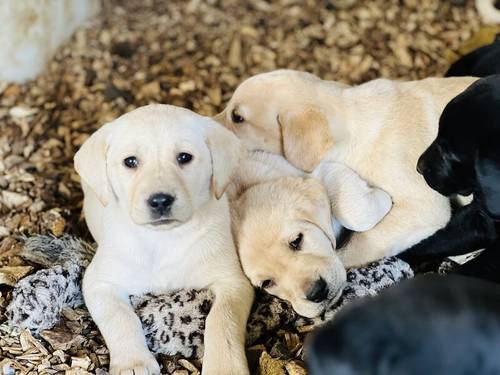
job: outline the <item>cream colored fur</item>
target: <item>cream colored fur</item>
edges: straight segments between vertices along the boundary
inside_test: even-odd
[[[500,10],[495,7],[495,0],[476,0],[476,7],[480,16],[485,23],[492,24],[500,24]]]
[[[307,317],[315,317],[324,310],[325,304],[339,296],[346,280],[345,269],[337,254],[334,228],[336,219],[353,230],[366,230],[377,224],[391,208],[390,196],[379,189],[370,187],[356,173],[339,163],[329,162],[321,163],[312,174],[307,174],[295,168],[280,156],[264,152],[251,152],[241,162],[237,173],[228,190],[231,202],[234,235],[243,269],[253,284],[259,288],[264,280],[272,280],[272,285],[266,291],[290,302],[298,313]],[[328,288],[328,297],[325,301],[313,302],[306,299],[307,292],[320,277],[326,281]],[[300,234],[304,235],[300,250],[293,250],[288,244]]]
[[[159,366],[147,347],[141,325],[130,304],[129,296],[147,293],[161,293],[181,289],[211,289],[216,297],[207,319],[205,334],[205,351],[202,374],[209,375],[233,374],[248,374],[244,345],[246,322],[253,299],[253,289],[241,269],[232,237],[228,199],[223,193],[237,165],[240,152],[240,143],[234,135],[210,119],[184,109],[163,105],[149,105],[135,110],[102,127],[87,140],[75,156],[75,167],[81,178],[85,195],[84,210],[87,224],[98,245],[96,254],[84,276],[83,289],[86,305],[99,328],[110,351],[110,374],[159,374]],[[146,203],[151,194],[165,192],[176,197],[166,221],[154,221]],[[179,165],[175,156],[182,152],[193,154],[190,164]],[[140,163],[136,169],[125,168],[122,160],[135,155]]]
[[[376,186],[389,193],[393,201],[393,207],[388,215],[371,230],[355,234],[340,254],[347,267],[362,265],[389,255],[394,255],[433,233],[447,222],[450,216],[450,207],[448,199],[433,191],[416,171],[416,165],[418,158],[437,135],[439,117],[446,104],[476,80],[472,77],[450,78],[430,78],[419,81],[403,82],[380,79],[354,87],[320,79],[308,73],[286,70],[281,70],[255,76],[243,82],[236,90],[226,108],[216,119],[237,134],[249,149],[259,149],[283,155],[294,165],[306,171],[312,171],[322,160],[339,162],[354,170],[372,186]],[[240,124],[232,121],[232,112],[245,119]],[[345,190],[350,187],[346,180]]]
[[[19,82],[35,78],[42,70],[60,45],[70,38],[76,28],[88,19],[96,15],[100,8],[100,0],[1,0],[0,5],[0,62],[0,80]]]

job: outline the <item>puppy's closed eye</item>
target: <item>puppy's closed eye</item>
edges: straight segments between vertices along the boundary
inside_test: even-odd
[[[262,290],[263,289],[268,289],[274,286],[275,286],[275,282],[271,279],[267,279],[263,281],[260,286]]]
[[[301,233],[299,233],[295,239],[288,243],[291,250],[296,251],[297,251],[301,250],[303,239],[303,234]]]

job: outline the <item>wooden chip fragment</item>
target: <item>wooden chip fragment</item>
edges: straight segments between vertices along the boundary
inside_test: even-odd
[[[37,108],[32,108],[20,106],[16,106],[12,108],[11,108],[9,112],[10,116],[11,116],[16,119],[18,119],[32,116],[38,112]]]
[[[91,363],[91,361],[89,357],[87,356],[83,357],[71,357],[71,368],[79,367],[80,368],[84,370],[87,370],[89,367]]]
[[[0,268],[0,285],[5,285],[14,286],[21,279],[32,271],[34,267],[28,266],[5,266]]]
[[[63,351],[67,350],[76,344],[83,342],[83,338],[68,331],[60,329],[55,329],[53,330],[46,330],[42,331],[40,335],[50,344],[53,349]]]
[[[180,365],[191,372],[191,374],[200,374],[199,370],[190,362],[188,360],[184,359],[180,359],[178,362]]]
[[[80,367],[73,367],[68,370],[65,371],[65,375],[89,375],[93,373],[87,371],[84,369]]]
[[[285,368],[288,374],[289,375],[306,375],[307,373],[306,369],[295,362],[289,362],[285,364]]]
[[[241,55],[242,51],[241,40],[239,36],[240,35],[235,35],[232,41],[229,49],[228,58],[229,65],[234,68],[240,67],[242,64],[242,60]]]
[[[293,333],[289,332],[285,332],[284,336],[286,345],[288,350],[293,353],[297,352],[300,348],[301,344],[301,340],[298,334]]]
[[[300,333],[308,333],[314,330],[315,326],[313,325],[307,325],[299,327],[298,326],[297,331]]]
[[[30,198],[28,196],[15,192],[5,190],[1,192],[0,198],[0,202],[4,204],[7,207],[11,209],[22,206],[29,202]]]
[[[266,352],[263,352],[260,358],[259,362],[258,375],[286,375],[285,366],[286,362],[285,361],[273,358]]]

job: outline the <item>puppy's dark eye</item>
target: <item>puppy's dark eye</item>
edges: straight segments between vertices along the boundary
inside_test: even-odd
[[[289,242],[289,246],[292,250],[297,251],[301,249],[303,238],[303,234],[301,233],[299,233],[295,239],[293,241]]]
[[[267,279],[262,282],[260,287],[263,289],[267,289],[275,285],[274,281],[270,279]]]
[[[237,113],[235,109],[233,109],[233,111],[231,113],[231,118],[234,123],[241,123],[245,121],[244,117],[243,117]]]
[[[187,164],[191,161],[193,157],[191,154],[183,152],[182,152],[177,155],[176,159],[179,165],[183,165]]]
[[[137,157],[133,156],[129,156],[123,160],[123,164],[128,168],[133,169],[138,167],[139,163]]]

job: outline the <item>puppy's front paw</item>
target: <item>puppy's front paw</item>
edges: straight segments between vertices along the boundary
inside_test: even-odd
[[[152,354],[148,351],[143,353],[133,353],[131,352],[116,356],[111,353],[110,374],[113,375],[155,375],[160,374],[160,368],[158,363]]]

